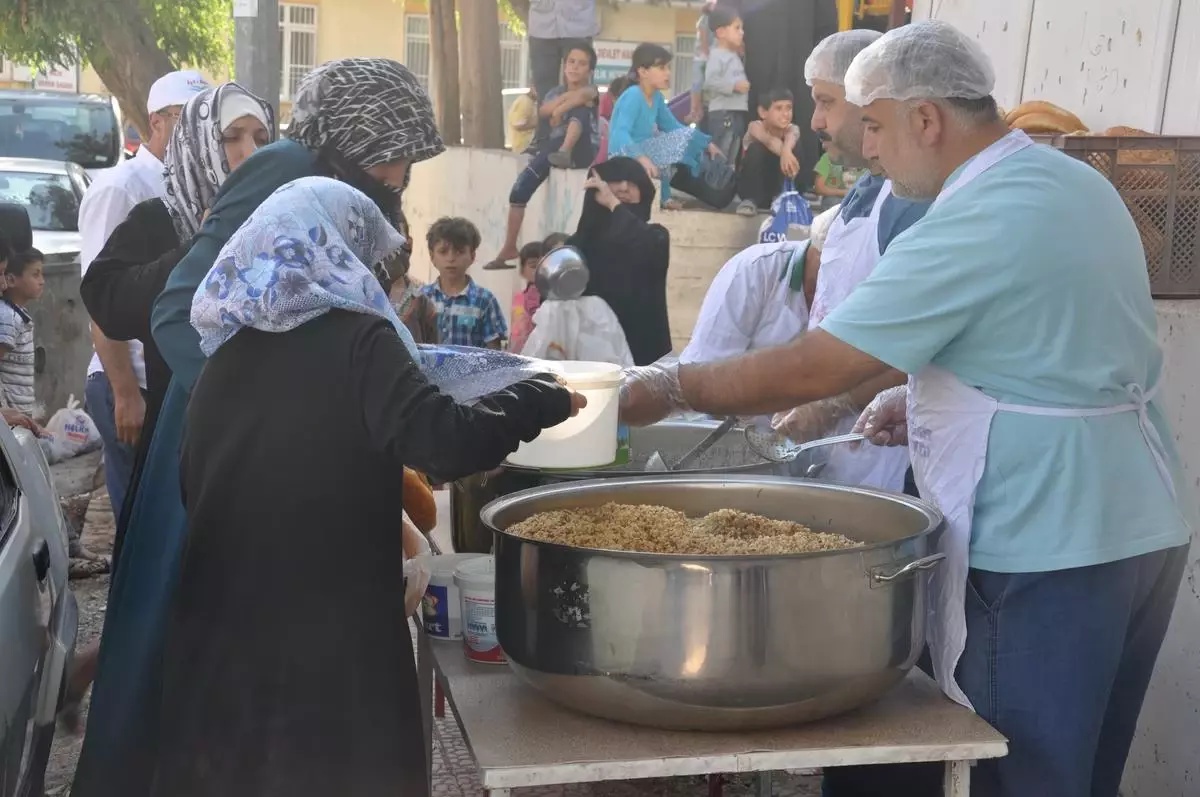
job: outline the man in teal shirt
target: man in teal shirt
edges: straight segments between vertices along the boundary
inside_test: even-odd
[[[1128,750],[1185,565],[1195,509],[1157,396],[1164,372],[1144,256],[1137,230],[1114,187],[1090,167],[1008,130],[996,112],[993,68],[975,42],[944,23],[925,22],[892,31],[857,56],[846,77],[847,100],[864,108],[864,153],[886,170],[898,195],[936,199],[925,217],[893,241],[870,276],[813,331],[796,343],[713,365],[641,369],[630,376],[623,400],[626,421],[646,422],[673,405],[716,414],[759,414],[841,393],[893,367],[910,374],[907,408],[908,443],[922,496],[940,505],[949,525],[938,544],[947,556],[931,583],[930,647],[935,673],[946,694],[971,706],[1011,740],[1007,758],[978,763],[974,793],[1007,797],[1116,797]]]

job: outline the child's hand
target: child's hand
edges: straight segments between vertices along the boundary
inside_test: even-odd
[[[739,80],[734,85],[734,91],[737,93],[748,93],[750,89],[750,85],[749,81],[745,80]]]
[[[780,165],[781,171],[785,177],[791,178],[795,178],[799,171],[799,163],[793,152],[785,151],[780,158]]]
[[[714,158],[725,159],[725,155],[713,142],[708,145],[707,151],[710,156]]]
[[[561,124],[563,116],[563,112],[560,107],[554,110],[550,118],[550,123],[551,127],[557,127]]]
[[[653,180],[658,179],[659,175],[658,169],[648,157],[644,156],[637,157],[637,159],[645,169],[649,177]]]

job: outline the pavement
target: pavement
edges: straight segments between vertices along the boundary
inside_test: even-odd
[[[444,718],[435,719],[433,733],[433,797],[483,797],[472,755],[447,704]],[[91,496],[84,522],[82,541],[92,552],[111,554],[115,524],[105,488],[91,489],[99,460],[98,456],[89,455],[51,467],[60,496],[66,497],[90,490]],[[514,794],[524,797],[698,797],[710,794],[705,778],[682,778],[611,782],[602,784],[577,784],[514,790]],[[80,604],[80,629],[77,650],[99,638],[107,605],[109,577],[105,575],[72,581],[72,587]],[[68,797],[82,741],[81,737],[64,733],[60,730],[55,740],[47,773],[46,792],[47,797]],[[812,776],[774,773],[772,794],[778,797],[816,797],[820,794],[819,779]],[[437,493],[440,519],[445,520],[432,535],[445,552],[450,551],[448,492]],[[724,794],[733,797],[756,794],[754,778],[743,775],[732,775],[725,778]],[[85,704],[82,715],[85,726],[87,717]]]

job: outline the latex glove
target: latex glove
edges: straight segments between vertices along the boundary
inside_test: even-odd
[[[679,377],[679,363],[674,357],[667,357],[647,366],[636,366],[624,369],[624,380],[620,390],[620,417],[622,422],[635,426],[644,426],[658,422],[673,412],[691,409],[684,399]]]
[[[797,443],[803,443],[833,435],[839,422],[844,418],[857,416],[862,408],[855,403],[848,394],[842,394],[831,398],[815,401],[785,412],[777,413],[772,419],[771,428]]]
[[[872,444],[883,446],[893,446],[908,445],[907,412],[907,385],[900,385],[881,392],[872,400],[861,414],[853,427],[853,431],[863,433]]]

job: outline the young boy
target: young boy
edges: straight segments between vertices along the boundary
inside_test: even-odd
[[[758,112],[759,119],[750,124],[743,140],[744,149],[738,175],[738,194],[742,200],[738,208],[739,214],[752,216],[761,208],[768,208],[781,191],[784,178],[794,178],[799,174],[800,130],[793,122],[793,95],[787,89],[777,88],[760,94]]]
[[[439,276],[436,281],[422,288],[421,292],[432,300],[436,311],[440,342],[444,344],[493,348],[498,350],[507,335],[507,326],[497,299],[490,291],[474,282],[468,274],[481,241],[480,231],[468,219],[443,217],[428,228],[427,241],[432,263]]]
[[[815,179],[814,184],[814,192],[822,198],[822,210],[837,204],[847,195],[848,190],[842,166],[833,162],[828,153],[824,153],[814,168]]]
[[[693,55],[693,80],[690,93],[689,112],[683,121],[687,124],[700,125],[704,118],[705,112],[703,93],[706,62],[711,48],[712,34],[708,17],[716,4],[716,0],[706,0],[696,23],[696,39]]]
[[[530,87],[527,93],[516,98],[508,113],[507,120],[509,131],[509,145],[512,152],[518,154],[524,153],[530,146],[538,122],[537,105],[537,94],[535,88]]]
[[[599,125],[596,110],[599,91],[590,83],[597,59],[595,50],[584,41],[572,46],[563,62],[564,84],[548,92],[539,109],[540,116],[549,120],[552,132],[518,177],[511,189],[509,199],[510,206],[505,241],[499,254],[484,266],[485,270],[513,268],[505,262],[519,255],[516,245],[527,203],[549,176],[551,168],[585,168],[591,165],[599,145]]]
[[[703,96],[707,107],[707,131],[712,137],[714,146],[720,150],[731,165],[736,165],[742,138],[747,128],[749,83],[740,54],[744,36],[742,19],[729,8],[716,7],[709,13],[709,23],[715,39],[705,67]]]
[[[34,390],[35,369],[34,326],[32,318],[26,310],[26,306],[40,297],[44,288],[43,255],[35,248],[10,256],[4,278],[4,297],[0,304],[0,388],[3,392],[3,404],[35,419],[38,415]]]

